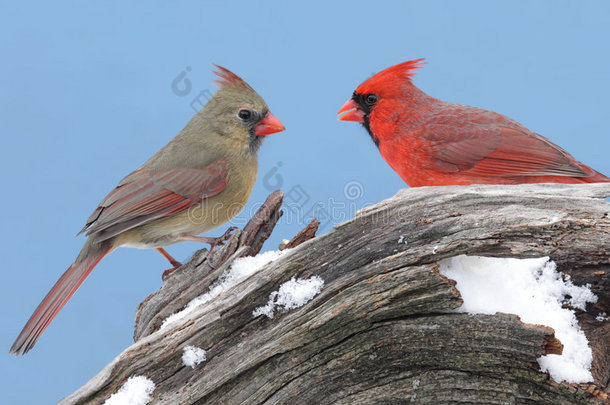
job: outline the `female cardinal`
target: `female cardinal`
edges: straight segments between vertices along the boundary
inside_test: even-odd
[[[89,218],[81,232],[86,232],[88,239],[76,260],[60,278],[35,311],[10,349],[10,353],[23,354],[31,349],[51,322],[102,258],[120,246],[155,248],[166,257],[175,268],[180,265],[161,247],[187,240],[200,241],[214,245],[219,242],[219,238],[195,236],[224,224],[237,214],[248,200],[257,176],[257,153],[264,136],[285,130],[284,126],[269,110],[264,100],[241,78],[224,68],[217,66],[220,88],[204,107],[196,114],[179,134],[138,169],[126,177],[102,201]]]
[[[343,105],[338,114],[347,113],[338,119],[345,121],[354,121],[362,123],[377,146],[383,158],[408,185],[413,187],[451,185],[542,183],[546,182],[571,183],[610,182],[609,178],[579,162],[565,151],[542,136],[534,133],[510,118],[494,112],[474,107],[450,103],[429,96],[416,87],[411,80],[414,71],[421,66],[422,59],[402,63],[383,70],[359,85],[351,98]]]

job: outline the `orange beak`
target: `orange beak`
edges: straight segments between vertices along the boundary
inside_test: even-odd
[[[286,129],[281,122],[269,111],[258,123],[255,127],[255,135],[260,136],[264,136],[283,131]]]
[[[364,113],[359,106],[354,100],[350,98],[341,108],[337,114],[347,113],[338,118],[338,120],[345,121],[364,122]]]

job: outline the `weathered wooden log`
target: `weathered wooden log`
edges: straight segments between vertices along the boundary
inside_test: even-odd
[[[205,293],[236,256],[251,252],[249,244],[239,243],[243,235],[268,235],[272,226],[260,233],[264,220],[242,232],[237,231],[217,253],[221,261],[203,251],[196,253],[191,261],[166,280],[162,289],[142,304],[136,323],[136,341],[84,386],[61,402],[67,404],[99,404],[112,395],[131,376],[144,375],[156,384],[151,404],[377,404],[381,403],[576,404],[601,403],[609,397],[604,388],[610,377],[610,323],[593,319],[603,312],[610,313],[610,205],[603,198],[610,195],[610,184],[576,185],[547,185],[443,187],[401,190],[396,196],[364,210],[329,233],[305,242],[217,297],[201,305],[179,321],[159,330],[164,317],[184,307],[193,296]],[[536,357],[561,351],[561,345],[548,327],[523,324],[514,314],[474,315],[452,312],[462,302],[453,282],[439,274],[437,261],[462,254],[519,258],[548,256],[578,284],[589,283],[600,300],[577,315],[594,352],[593,372],[595,384],[581,385],[557,384],[539,370]],[[266,304],[271,293],[292,278],[307,278],[313,275],[325,280],[321,292],[301,308],[278,312],[272,319],[253,315],[254,309]],[[207,350],[207,361],[192,368],[182,364],[182,349],[189,344]]]

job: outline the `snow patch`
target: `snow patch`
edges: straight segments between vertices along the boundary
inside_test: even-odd
[[[543,372],[548,371],[554,380],[576,383],[593,381],[591,372],[592,352],[588,345],[588,340],[578,324],[573,310],[561,307],[565,301],[575,308],[584,309],[587,302],[595,303],[598,299],[590,290],[588,285],[583,287],[574,285],[569,278],[556,271],[556,265],[547,257],[532,259],[492,258],[462,255],[440,261],[440,272],[445,276],[456,281],[456,286],[463,299],[463,305],[456,311],[471,313],[493,314],[500,312],[517,314],[524,323],[547,325],[555,330],[555,337],[561,341],[564,346],[562,355],[546,355],[539,358],[538,362]],[[572,297],[566,301],[566,296]]]
[[[104,402],[104,405],[144,405],[151,401],[151,395],[156,387],[153,381],[143,376],[131,376],[123,386],[114,394]]]
[[[183,365],[190,367],[194,369],[196,365],[206,361],[206,351],[198,347],[192,346],[190,345],[183,348],[183,352],[182,359]]]
[[[413,391],[413,393],[414,394],[410,395],[410,402],[415,402],[415,401],[417,397],[417,392],[416,392],[420,384],[420,380],[416,379],[414,379],[412,383]],[[408,395],[407,397],[409,397]]]
[[[605,312],[601,312],[596,316],[596,320],[600,322],[608,321],[610,319]]]
[[[210,286],[209,291],[191,300],[183,310],[173,314],[165,319],[160,329],[163,329],[173,322],[183,318],[190,313],[197,307],[202,304],[210,301],[258,271],[267,264],[277,259],[289,251],[291,249],[287,249],[282,251],[270,251],[258,254],[257,256],[240,258],[235,260],[227,271],[221,275],[217,281]]]
[[[253,316],[257,317],[261,315],[265,315],[270,318],[274,318],[274,310],[281,308],[287,310],[297,308],[304,305],[320,292],[325,282],[318,276],[314,276],[308,279],[295,279],[294,277],[281,285],[278,291],[275,291],[270,294],[268,303],[264,306],[256,308],[253,312]]]

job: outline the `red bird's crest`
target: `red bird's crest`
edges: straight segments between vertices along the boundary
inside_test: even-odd
[[[364,82],[356,89],[356,93],[362,94],[373,93],[377,93],[378,94],[384,91],[392,93],[399,89],[401,84],[405,83],[405,79],[410,82],[410,78],[414,75],[415,71],[420,68],[426,63],[424,58],[414,60],[401,63],[390,67],[374,75]]]
[[[382,71],[374,76],[391,75],[401,75],[406,78],[409,78],[414,75],[415,71],[420,68],[424,66],[426,63],[424,58],[414,60],[405,62],[390,67]]]

